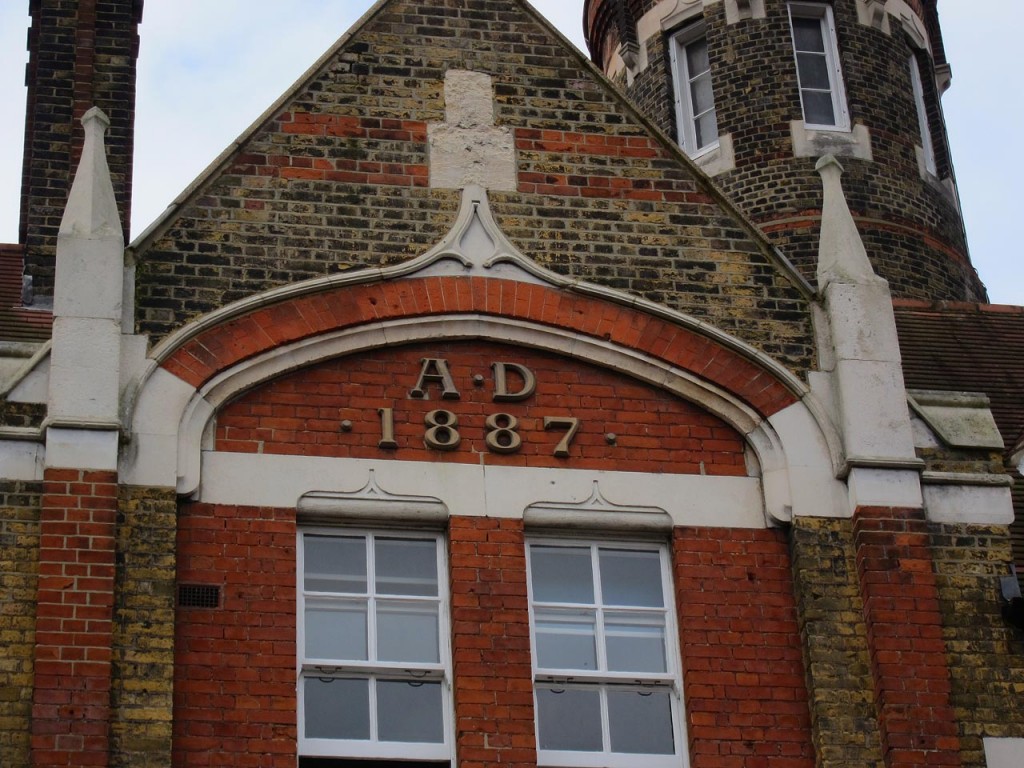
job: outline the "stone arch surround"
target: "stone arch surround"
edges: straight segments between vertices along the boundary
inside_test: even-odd
[[[342,329],[414,318],[428,318],[454,314],[477,314],[527,322],[580,334],[648,355],[690,372],[736,396],[765,418],[795,403],[801,395],[794,380],[786,383],[737,352],[693,330],[630,307],[530,283],[474,277],[439,276],[337,288],[260,308],[205,330],[163,355],[160,366],[195,387],[202,387],[222,371],[276,348]]]
[[[759,463],[766,509],[771,519],[788,520],[795,513],[822,514],[836,497],[837,440],[819,406],[799,380],[750,348],[692,320],[666,311],[659,313],[623,301],[523,281],[478,277],[439,275],[322,287],[277,302],[242,308],[171,338],[153,352],[154,366],[144,378],[131,405],[136,448],[122,465],[139,484],[176,485],[179,493],[190,494],[198,487],[202,448],[209,443],[208,425],[219,408],[257,384],[314,363],[365,349],[437,339],[486,339],[551,351],[622,372],[691,400],[724,420],[743,434]],[[176,477],[166,468],[155,470],[152,458],[172,440],[177,447]]]

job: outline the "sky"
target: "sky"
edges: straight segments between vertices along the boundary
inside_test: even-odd
[[[132,235],[141,233],[170,202],[372,5],[371,0],[145,0],[140,49]],[[947,56],[953,71],[953,84],[943,102],[972,260],[986,285],[991,302],[1024,305],[1024,245],[1016,227],[1024,191],[1024,161],[1018,136],[1024,123],[1024,99],[1011,95],[1024,90],[1013,74],[1020,68],[1016,55],[1024,22],[1024,3],[1019,0],[940,0],[939,8]],[[0,242],[16,242],[25,102],[24,74],[28,0],[0,0],[0,102],[8,105],[0,125]],[[581,0],[535,0],[534,5],[579,47],[583,49]]]

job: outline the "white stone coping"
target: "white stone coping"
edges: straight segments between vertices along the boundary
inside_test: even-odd
[[[103,471],[116,471],[118,464],[118,454],[119,434],[117,430],[89,430],[48,427],[46,439],[45,466],[49,468],[68,468]]]
[[[990,487],[1012,487],[1014,481],[1011,476],[1003,474],[961,473],[955,472],[923,471],[921,480],[924,485],[952,485]]]
[[[973,448],[1004,449],[1004,441],[990,409],[990,399],[983,393],[924,390],[907,390],[908,402],[912,409],[944,444],[951,447]]]
[[[428,525],[450,516],[524,518],[533,526],[576,528],[589,525],[636,530],[634,514],[659,517],[658,531],[681,525],[709,527],[766,528],[760,482],[757,478],[644,473],[554,468],[538,468],[391,460],[351,459],[203,451],[203,480],[196,498],[202,503],[297,508],[304,519],[345,521],[370,517],[407,523],[418,518]],[[603,504],[593,503],[595,482]],[[365,493],[371,482],[378,489],[376,496]],[[556,509],[563,516],[557,521],[551,515]]]
[[[1024,738],[1009,738],[983,737],[983,743],[987,768],[1019,768],[1021,764],[1021,757],[1024,753]]]
[[[42,481],[44,474],[44,464],[45,448],[41,442],[9,439],[0,439],[0,475],[5,480],[31,482]]]

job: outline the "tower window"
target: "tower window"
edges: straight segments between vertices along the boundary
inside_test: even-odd
[[[300,532],[298,663],[299,752],[302,756],[428,760],[450,760],[450,672],[445,569],[440,537],[434,535],[360,534],[312,530]]]
[[[670,46],[674,75],[675,96],[679,143],[689,155],[695,156],[717,147],[719,142],[717,121],[712,84],[707,38],[704,26],[700,24],[682,31],[672,37]]]
[[[849,130],[849,120],[842,81],[833,13],[831,7],[822,4],[790,3],[789,10],[793,43],[804,121],[807,128],[831,130]]]
[[[915,103],[919,126],[924,169],[933,176],[937,176],[937,168],[936,159],[927,112],[920,68],[920,59],[912,53],[909,59],[909,66],[913,95]]]
[[[674,622],[666,552],[663,547],[631,544],[536,541],[528,546],[528,561],[539,766],[681,768],[686,763]]]

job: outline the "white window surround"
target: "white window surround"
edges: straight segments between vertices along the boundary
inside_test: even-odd
[[[639,46],[639,56],[634,66],[628,68],[619,50],[613,53],[606,67],[606,75],[613,79],[624,71],[630,84],[636,75],[648,68],[649,62],[647,51],[648,42],[655,35],[668,34],[685,24],[700,17],[706,9],[712,9],[719,4],[724,4],[727,24],[731,25],[745,20],[766,18],[765,0],[658,0],[637,21],[637,35]]]
[[[678,141],[688,155],[695,158],[718,148],[719,143],[715,103],[712,89],[713,81],[708,55],[706,29],[702,22],[674,34],[670,39],[670,51],[672,66]]]
[[[447,568],[441,534],[399,531],[359,531],[333,527],[301,527],[297,538],[297,638],[299,755],[308,757],[373,758],[451,761],[452,757],[451,657],[448,636]],[[416,717],[395,715],[415,711]]]
[[[538,765],[583,768],[685,768],[688,764],[677,632],[667,546],[654,542],[619,540],[588,541],[537,537],[527,541],[528,587],[537,726]]]
[[[836,30],[831,6],[819,3],[790,2],[788,6],[795,64],[805,125],[806,129],[820,131],[850,131],[850,121],[840,65]]]
[[[913,95],[918,121],[921,143],[918,148],[918,159],[922,178],[937,177],[937,169],[936,158],[931,133],[931,128],[927,113],[920,68],[920,60],[916,54],[911,53],[908,62]]]

